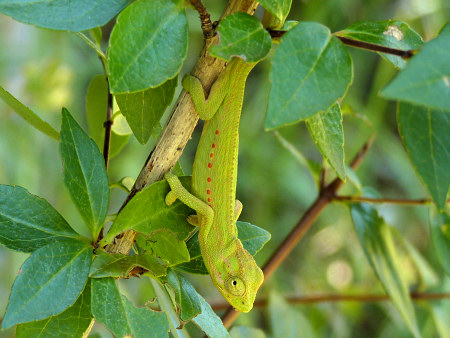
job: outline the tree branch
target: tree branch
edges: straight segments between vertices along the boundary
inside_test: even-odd
[[[163,178],[165,173],[169,172],[174,167],[178,160],[198,121],[198,115],[195,111],[194,106],[189,95],[183,90],[180,95],[172,116],[160,136],[155,147],[147,159],[129,195],[121,208],[122,209],[131,199],[134,195],[145,187]],[[204,88],[208,91],[223,69],[225,65],[225,61],[212,57],[208,52],[210,46],[218,41],[217,35],[211,39],[206,40],[204,49],[192,72],[201,82]],[[127,254],[132,247],[136,234],[133,230],[129,230],[116,239],[115,243],[107,246],[107,251],[111,253],[118,253]],[[222,15],[222,18],[230,14],[238,11],[253,14],[258,4],[255,0],[230,0]]]
[[[287,302],[293,304],[309,304],[329,302],[346,302],[350,301],[357,302],[374,302],[389,301],[390,297],[386,295],[365,294],[361,295],[332,295],[300,296],[294,296],[285,298]],[[410,296],[413,301],[427,300],[435,300],[450,299],[450,293],[411,293]],[[229,304],[225,302],[219,302],[221,303],[211,304],[212,310],[217,311],[228,309]],[[254,307],[264,307],[268,304],[268,299],[259,299],[254,302]]]
[[[191,3],[198,12],[200,17],[201,22],[201,26],[203,33],[204,37],[206,40],[211,39],[214,35],[215,34],[212,22],[211,23],[210,15],[206,8],[204,6],[201,0],[190,0]]]
[[[264,284],[287,257],[303,237],[319,215],[320,213],[334,198],[338,189],[342,186],[343,183],[338,177],[320,191],[316,200],[304,214],[297,224],[275,251],[262,269],[264,273]],[[373,142],[373,137],[371,137],[368,142],[364,145],[351,162],[350,166],[353,170],[359,165]],[[222,318],[223,323],[225,327],[229,327],[240,313],[229,306]]]
[[[360,202],[373,203],[385,203],[403,205],[424,205],[429,204],[433,202],[430,198],[418,199],[404,199],[382,198],[374,198],[355,196],[335,196],[333,200],[342,201]],[[446,201],[450,204],[450,199]]]

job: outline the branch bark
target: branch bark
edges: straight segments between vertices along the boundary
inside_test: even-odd
[[[158,141],[155,147],[147,159],[129,195],[122,206],[119,211],[132,199],[135,194],[147,186],[163,178],[164,174],[172,170],[182,153],[198,121],[198,115],[195,111],[194,106],[189,95],[183,90],[178,99],[178,101],[173,113],[168,123],[162,132]],[[225,65],[225,61],[212,57],[208,52],[210,46],[218,41],[218,36],[205,40],[205,45],[197,62],[192,72],[201,82],[204,88],[208,91],[223,69]],[[117,253],[128,254],[135,240],[136,234],[132,229],[124,233],[120,238],[116,238],[115,243],[107,246],[106,250],[110,253]],[[244,0],[231,0],[223,13],[221,18],[238,11],[253,14],[258,4],[258,1]]]

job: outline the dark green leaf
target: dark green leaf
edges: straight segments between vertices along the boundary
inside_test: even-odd
[[[259,20],[248,14],[239,12],[228,16],[220,23],[218,30],[220,45],[212,45],[210,51],[211,55],[227,60],[229,60],[234,56],[238,56],[248,62],[256,62],[261,60],[267,55],[271,47],[271,38],[269,34],[264,28]]]
[[[89,85],[86,96],[86,110],[90,136],[94,139],[99,149],[103,149],[104,145],[105,129],[104,124],[108,107],[108,86],[106,78],[104,75],[95,75],[92,79]],[[113,131],[111,132],[110,155],[110,159],[120,152],[127,143],[129,139],[129,135],[119,135]]]
[[[48,136],[58,141],[60,136],[58,132],[50,125],[46,122],[42,120],[39,116],[26,106],[19,101],[2,87],[0,85],[0,98],[15,112],[20,116],[33,127],[42,132]],[[2,6],[0,2],[0,11]]]
[[[308,22],[302,22],[284,35],[273,60],[273,67],[270,75],[272,83],[266,120],[265,125],[266,129],[272,129],[295,123],[305,119],[321,111],[326,111],[340,98],[344,96],[353,76],[352,61],[347,50],[336,37],[331,36],[329,29],[321,24]]]
[[[430,219],[431,235],[433,242],[434,249],[440,263],[448,275],[450,276],[450,217],[447,212],[439,213],[434,210],[432,210],[430,214]]]
[[[43,320],[18,325],[16,332],[16,338],[47,337],[65,337],[69,338],[76,337],[82,337],[89,327],[93,319],[91,312],[91,286],[89,281],[83,291],[74,304],[58,315],[47,318]]]
[[[232,338],[265,338],[266,336],[263,330],[251,327],[243,326],[232,326],[234,327],[230,330],[230,334]]]
[[[442,109],[450,112],[450,62],[447,61],[450,59],[450,22],[442,30],[439,36],[435,39],[426,43],[421,51],[409,61],[407,65],[390,84],[381,91],[381,95],[386,98],[398,100],[426,106],[436,109]]]
[[[275,17],[278,24],[272,25],[270,26],[276,28],[282,24],[285,20],[290,10],[292,2],[292,0],[260,0],[259,3],[269,12]]]
[[[238,231],[238,236],[242,243],[244,248],[252,255],[256,255],[270,239],[271,237],[270,233],[263,229],[249,223],[238,221],[236,224]],[[191,259],[189,262],[178,265],[174,268],[181,271],[198,274],[209,274],[203,262],[203,258],[201,255],[200,247],[198,239],[198,232],[187,242],[187,245]]]
[[[450,115],[444,111],[440,110],[434,110],[421,106],[417,106],[399,102],[397,115],[399,130],[404,145],[412,162],[414,167],[430,193],[438,208],[442,210],[446,204],[447,194],[450,184]]]
[[[355,40],[406,51],[418,49],[423,45],[423,41],[420,35],[407,24],[403,22],[394,20],[388,20],[384,21],[366,21],[355,23],[343,30],[336,33],[336,35],[346,37]],[[406,65],[406,61],[402,57],[386,54],[381,54],[398,68],[402,68]]]
[[[31,194],[24,188],[4,185],[0,185],[0,243],[11,249],[26,252],[32,252],[48,244],[64,238],[77,238],[79,236],[69,225],[65,220],[46,200]]]
[[[157,230],[164,229],[171,231],[177,235],[179,240],[183,240],[187,238],[194,228],[186,220],[188,215],[195,213],[189,208],[178,200],[170,206],[166,206],[165,197],[170,190],[168,183],[165,181],[158,181],[145,188],[134,197],[119,214],[106,236],[100,242],[100,247],[112,242],[115,236],[124,231],[132,229],[147,236],[154,234]],[[185,187],[190,187],[190,177],[181,177],[180,179]]]
[[[89,274],[92,278],[117,277],[129,277],[130,272],[133,268],[138,266],[150,271],[145,273],[157,277],[166,275],[166,266],[158,259],[148,254],[131,255],[115,254],[109,254],[103,251],[99,250],[91,266]]]
[[[280,296],[277,294],[272,292],[269,297],[268,311],[272,330],[272,337],[303,337],[308,338],[316,336],[310,324],[303,314],[292,307]]]
[[[188,30],[184,0],[140,0],[135,2],[122,12],[118,18],[111,35],[108,56],[108,62],[111,92],[116,94],[134,92],[158,86],[177,75],[187,54]]]
[[[121,112],[126,118],[136,138],[141,144],[145,144],[153,133],[166,109],[172,101],[178,81],[178,77],[169,80],[157,87],[148,89],[144,91],[130,94],[122,94],[116,95],[117,104],[121,110]]]
[[[19,21],[41,27],[58,30],[79,31],[87,30],[91,28],[104,25],[120,12],[131,0],[100,0],[96,1],[86,0],[4,0],[0,2],[0,11],[10,16]]]
[[[74,203],[90,230],[91,230],[92,238],[96,239],[105,219],[109,203],[109,189],[104,160],[95,143],[84,131],[73,118],[67,110],[63,108],[62,115],[62,119],[60,153],[62,157],[64,170],[64,180]]]
[[[121,296],[113,278],[103,278],[99,279],[92,279],[92,310],[95,320],[103,324],[118,337],[131,336],[138,338],[155,337],[167,337],[169,328],[166,316],[161,312],[154,312],[146,308],[137,308],[132,304],[123,296]]]
[[[419,336],[414,309],[409,294],[408,288],[402,272],[402,267],[399,261],[398,254],[395,248],[391,230],[384,221],[378,214],[376,210],[367,204],[362,203],[360,204],[351,204],[350,209],[357,234],[365,254],[381,283],[404,320],[408,328],[415,337]]]
[[[190,260],[190,256],[186,244],[184,240],[179,240],[176,234],[165,229],[162,229],[155,232],[150,238],[143,235],[138,235],[136,242],[141,250],[159,258],[167,263],[168,266],[179,264]]]
[[[174,288],[176,296],[176,301],[180,309],[180,319],[186,322],[201,313],[201,305],[198,294],[190,282],[180,274],[170,269],[167,275],[167,280],[170,285]]]
[[[39,320],[61,313],[75,302],[85,286],[92,258],[92,246],[76,240],[63,240],[48,245],[37,250],[25,261],[13,285],[6,313],[1,326],[5,329],[16,324]]]
[[[344,157],[344,140],[342,120],[342,116],[339,104],[336,104],[326,111],[322,111],[314,115],[306,120],[306,124],[311,135],[314,141],[318,147],[322,155],[333,169],[341,180],[345,181],[346,177]]]

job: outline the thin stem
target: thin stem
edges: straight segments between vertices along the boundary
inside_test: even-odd
[[[360,295],[332,295],[302,296],[297,296],[287,297],[286,301],[292,304],[309,304],[329,302],[346,302],[350,301],[357,302],[373,302],[390,301],[390,297],[386,295],[366,294]],[[450,293],[411,293],[410,296],[413,301],[430,300],[435,300],[450,299]],[[229,304],[225,302],[213,304],[211,306],[214,311],[220,311],[228,308]],[[254,307],[265,307],[268,302],[267,298],[254,301]]]
[[[304,214],[297,224],[275,251],[262,269],[265,277],[264,281],[265,283],[281,264],[288,256],[303,237],[314,222],[320,213],[335,197],[336,193],[343,183],[339,178],[336,178],[320,192],[316,200]],[[351,162],[350,166],[353,170],[359,165],[373,142],[373,137],[371,137],[368,142],[364,145]],[[241,312],[235,311],[230,305],[222,317],[225,327],[229,327]]]
[[[205,39],[211,39],[214,35],[215,34],[212,22],[211,21],[209,12],[207,10],[203,4],[201,0],[190,0],[190,1],[193,6],[197,11],[199,14],[201,22],[201,26]]]
[[[106,170],[108,170],[109,160],[110,151],[111,135],[111,131],[113,123],[112,117],[113,113],[112,114],[113,107],[112,109],[113,101],[112,103],[113,97],[111,93],[110,94],[109,85],[109,80],[107,80],[108,84],[108,97],[107,110],[106,119],[104,123],[105,132],[104,143],[103,153],[104,157]]]
[[[360,202],[373,203],[385,203],[401,205],[425,205],[433,202],[432,200],[427,198],[421,199],[403,199],[381,198],[374,198],[355,196],[335,196],[333,200],[342,201]],[[450,200],[447,200],[449,204]]]
[[[90,47],[94,49],[100,58],[106,62],[107,59],[105,54],[101,51],[99,47],[84,34],[80,32],[77,32],[76,35],[78,36],[90,46]]]

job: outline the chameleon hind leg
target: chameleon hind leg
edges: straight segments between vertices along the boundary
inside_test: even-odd
[[[171,205],[177,199],[196,211],[201,217],[202,221],[202,225],[209,227],[212,225],[214,214],[214,212],[210,206],[195,196],[185,189],[179,180],[177,176],[171,173],[167,173],[165,177],[170,186],[171,190],[166,196],[165,201],[167,205]],[[193,224],[198,226],[200,224]]]

